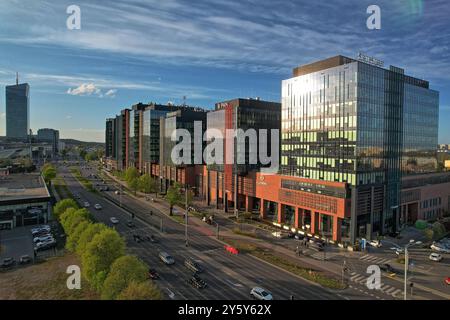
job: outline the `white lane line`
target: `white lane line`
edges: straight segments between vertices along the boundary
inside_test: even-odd
[[[386,294],[390,294],[396,290],[396,288],[392,287],[394,288],[390,288],[390,289],[386,291]]]
[[[355,277],[357,278],[351,279],[351,280],[355,282],[359,282],[358,283],[362,280],[365,279],[365,276],[359,276],[361,275],[357,276]]]
[[[403,291],[399,289],[398,289],[391,294],[391,295],[395,297]]]
[[[391,287],[390,285],[385,285],[381,287],[381,291],[383,291],[383,292],[387,289]]]

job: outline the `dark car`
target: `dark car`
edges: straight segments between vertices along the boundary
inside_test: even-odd
[[[133,237],[134,241],[138,243],[142,242],[143,240],[140,235],[134,234]]]
[[[3,261],[1,265],[2,268],[8,268],[12,267],[15,263],[15,262],[14,258],[9,257],[4,259],[3,260]]]
[[[150,279],[155,280],[159,279],[159,274],[155,271],[157,270],[153,269],[150,268],[148,272],[148,275]]]
[[[27,255],[24,255],[20,257],[19,263],[22,265],[31,263],[32,261],[31,257]]]
[[[193,277],[187,280],[187,283],[194,287],[194,288],[201,289],[206,288],[207,285],[206,282],[196,275],[193,276]]]
[[[397,273],[397,270],[393,268],[390,264],[383,264],[379,266],[382,271],[390,273]]]
[[[195,274],[200,273],[203,271],[203,268],[197,263],[191,259],[189,259],[189,258],[185,260],[184,264],[186,267],[187,268],[195,273]]]
[[[129,228],[134,228],[135,226],[134,222],[133,221],[129,221],[128,220],[127,225]]]
[[[149,235],[151,236],[148,236],[148,240],[152,243],[157,243],[159,242],[157,238],[153,235]]]

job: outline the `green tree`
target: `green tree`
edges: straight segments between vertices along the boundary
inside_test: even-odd
[[[128,186],[134,193],[136,196],[136,193],[139,188],[139,179],[137,178],[132,178],[129,180],[127,180],[127,184]]]
[[[168,202],[170,206],[170,215],[173,215],[173,206],[181,203],[183,197],[182,196],[180,191],[181,187],[182,186],[178,183],[173,184],[175,185],[169,187],[166,195],[166,199]]]
[[[124,255],[125,249],[125,240],[114,230],[108,229],[100,232],[99,234],[95,235],[91,242],[87,245],[86,249],[81,258],[83,274],[93,287],[100,292],[113,262],[118,258]]]
[[[137,169],[134,167],[129,167],[125,172],[125,180],[128,182],[132,181],[133,179],[137,179],[139,177],[139,173]]]
[[[124,290],[118,295],[117,300],[162,300],[163,296],[161,292],[153,282],[147,281],[139,283],[135,282],[131,282],[125,290]]]
[[[82,159],[86,159],[85,158],[87,154],[86,150],[83,148],[79,150],[79,155]]]
[[[76,250],[76,253],[80,256],[82,256],[86,250],[86,249],[88,245],[93,239],[96,235],[101,233],[103,231],[108,229],[108,228],[105,224],[99,223],[95,223],[87,226],[87,227],[82,233],[79,238]]]
[[[158,188],[157,185],[157,181],[148,174],[143,174],[139,179],[139,188],[141,191],[142,192],[147,194],[154,193],[157,195]]]
[[[50,166],[44,166],[42,170],[42,175],[45,181],[48,185],[51,185],[52,180],[56,178],[56,170],[53,166],[49,165]]]
[[[81,209],[77,210],[74,212],[70,212],[68,215],[66,211],[62,216],[61,214],[61,224],[63,227],[67,235],[70,236],[79,223],[83,222],[84,221],[91,221],[91,216],[90,212],[86,209]]]
[[[59,220],[60,216],[69,208],[71,208],[78,209],[78,205],[75,200],[71,199],[65,199],[56,203],[56,204],[53,209],[53,214],[55,218]]]
[[[146,281],[148,276],[147,277],[148,267],[140,260],[133,256],[128,255],[118,258],[111,266],[110,271],[104,283],[102,291],[102,299],[107,300],[111,300],[116,299],[119,294],[128,287],[129,283],[133,281],[139,283]]]
[[[72,233],[67,237],[66,246],[67,249],[72,252],[75,252],[78,246],[78,242],[80,238],[80,237],[83,233],[92,223],[86,220],[83,220],[74,228]]]

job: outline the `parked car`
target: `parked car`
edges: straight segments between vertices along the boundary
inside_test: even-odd
[[[197,263],[191,259],[190,258],[186,258],[188,259],[185,259],[184,265],[190,270],[195,273],[199,273],[203,272],[203,268]]]
[[[102,206],[99,204],[95,204],[94,207],[96,210],[102,210]]]
[[[153,280],[159,279],[159,274],[155,271],[157,270],[153,269],[150,268],[148,272],[149,278]]]
[[[299,234],[297,234],[293,237],[297,240],[303,240],[305,237],[306,236]]]
[[[15,262],[14,258],[10,257],[3,259],[1,266],[3,268],[8,268],[12,267],[15,263]]]
[[[117,218],[113,217],[110,218],[111,223],[115,224],[113,225],[119,224],[119,220]]]
[[[263,300],[268,301],[273,300],[273,297],[271,293],[264,289],[259,287],[255,287],[251,290],[250,294],[253,298],[259,300]]]
[[[429,260],[433,261],[438,262],[442,261],[443,257],[441,254],[435,253],[431,253],[429,257]]]
[[[273,232],[272,235],[272,236],[276,238],[283,239],[287,238],[287,234],[283,233],[285,232],[275,231],[277,232]]]
[[[116,190],[115,193],[116,195],[120,195],[120,191]]]
[[[434,251],[445,253],[450,253],[450,248],[449,248],[443,244],[435,243],[434,242],[431,246],[431,249]]]
[[[32,233],[33,239],[39,237],[45,237],[50,235],[50,232],[46,230],[42,230],[38,231],[34,231],[36,232]]]
[[[20,258],[19,263],[22,264],[22,265],[31,263],[32,261],[31,257],[27,255],[22,255]]]
[[[38,242],[35,247],[34,249],[37,251],[42,251],[50,249],[55,247],[56,246],[56,242],[53,238],[53,240],[51,240],[43,242]]]
[[[175,259],[166,252],[162,251],[159,253],[159,258],[167,265],[171,265],[175,263]]]
[[[32,233],[36,231],[40,231],[44,230],[49,232],[51,231],[51,227],[48,225],[41,225],[43,226],[39,226],[31,229],[31,231]]]
[[[84,202],[84,207],[86,208],[90,207],[90,206],[89,202]]]
[[[50,241],[50,240],[54,240],[53,236],[51,235],[45,235],[47,236],[35,237],[33,240],[34,243]]]

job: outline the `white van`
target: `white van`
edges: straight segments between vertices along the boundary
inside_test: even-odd
[[[171,256],[166,252],[163,251],[159,253],[159,258],[167,265],[171,265],[175,263],[175,261],[173,257]]]

